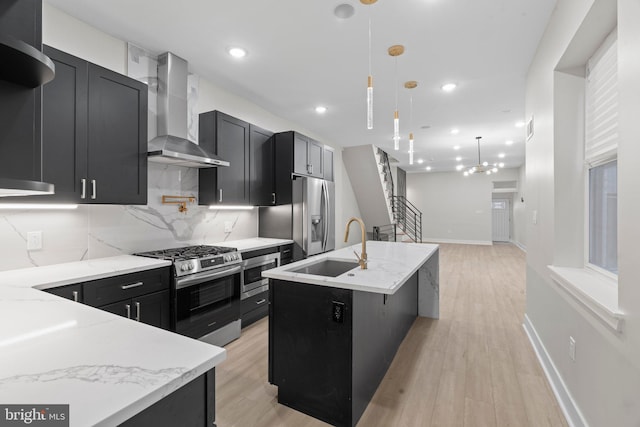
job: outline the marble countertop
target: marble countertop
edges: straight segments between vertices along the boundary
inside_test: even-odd
[[[431,244],[367,241],[368,268],[364,271],[357,267],[336,277],[327,277],[301,273],[296,273],[292,271],[325,259],[346,260],[357,262],[354,251],[360,254],[362,249],[361,244],[354,245],[308,258],[304,260],[262,272],[263,277],[333,287],[386,294],[394,294],[433,254],[438,249],[438,245]]]
[[[238,251],[243,252],[268,248],[276,246],[284,245],[293,243],[293,240],[269,238],[264,238],[259,237],[255,238],[251,238],[239,240],[219,242],[211,243],[218,246],[233,247],[238,249]]]
[[[89,306],[77,303],[34,289],[57,286],[169,265],[168,262],[133,256],[119,256],[100,259],[9,271],[0,273],[0,350],[0,404],[70,404],[70,427],[118,425],[225,360],[227,351],[218,347],[108,313]]]

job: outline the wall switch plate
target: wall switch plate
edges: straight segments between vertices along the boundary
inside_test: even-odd
[[[532,217],[532,222],[535,226],[537,224],[538,218],[538,214],[537,210],[533,210]]]
[[[27,232],[27,250],[31,251],[32,250],[38,250],[42,249],[42,231],[30,231],[32,232]]]
[[[225,221],[224,224],[224,231],[225,233],[229,233],[232,232],[233,228],[233,222],[229,221]]]
[[[576,354],[575,356],[576,348],[576,344],[575,340],[571,335],[569,338],[569,356],[572,361],[575,361]]]

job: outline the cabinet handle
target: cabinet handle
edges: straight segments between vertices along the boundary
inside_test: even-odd
[[[141,286],[143,286],[144,283],[141,281],[139,282],[134,283],[127,285],[121,285],[121,289],[124,290],[125,290]]]
[[[79,294],[78,291],[73,291],[72,293],[73,297],[73,301],[75,302],[79,302],[78,301]]]
[[[262,299],[258,301],[256,301],[256,305],[260,305],[266,302],[266,299]]]
[[[313,174],[313,164],[309,164],[308,163],[307,168],[309,174]]]
[[[94,179],[91,180],[92,186],[92,192],[91,199],[95,200],[97,196],[97,193],[96,180]]]
[[[223,198],[223,189],[219,189],[219,202],[222,202]]]
[[[272,204],[276,204],[276,193],[272,193]]]
[[[131,317],[131,306],[128,304],[125,305],[126,309],[126,314],[128,319],[132,318]]]
[[[135,302],[136,310],[136,316],[135,320],[139,322],[140,322],[141,314],[141,305],[139,302]]]
[[[86,178],[82,178],[84,179],[81,179],[81,193],[80,197],[81,199],[85,199],[86,197]]]

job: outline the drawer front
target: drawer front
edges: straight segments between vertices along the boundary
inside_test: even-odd
[[[59,296],[68,299],[78,302],[83,302],[82,289],[82,283],[52,288],[44,290],[45,292]]]
[[[263,307],[268,307],[269,303],[269,292],[268,290],[253,296],[241,301],[241,313],[243,317],[249,312],[257,309]]]
[[[146,294],[165,290],[169,290],[170,282],[170,267],[163,267],[163,268],[121,275],[93,281],[87,282],[83,285],[83,292],[84,302],[89,305],[97,307],[105,305]]]

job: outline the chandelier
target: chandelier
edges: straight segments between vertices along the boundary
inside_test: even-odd
[[[491,173],[498,173],[498,168],[494,166],[490,166],[487,161],[481,162],[480,146],[480,142],[481,136],[476,137],[478,148],[478,164],[472,167],[463,173],[465,177],[471,174],[477,174],[484,173],[489,176]]]

